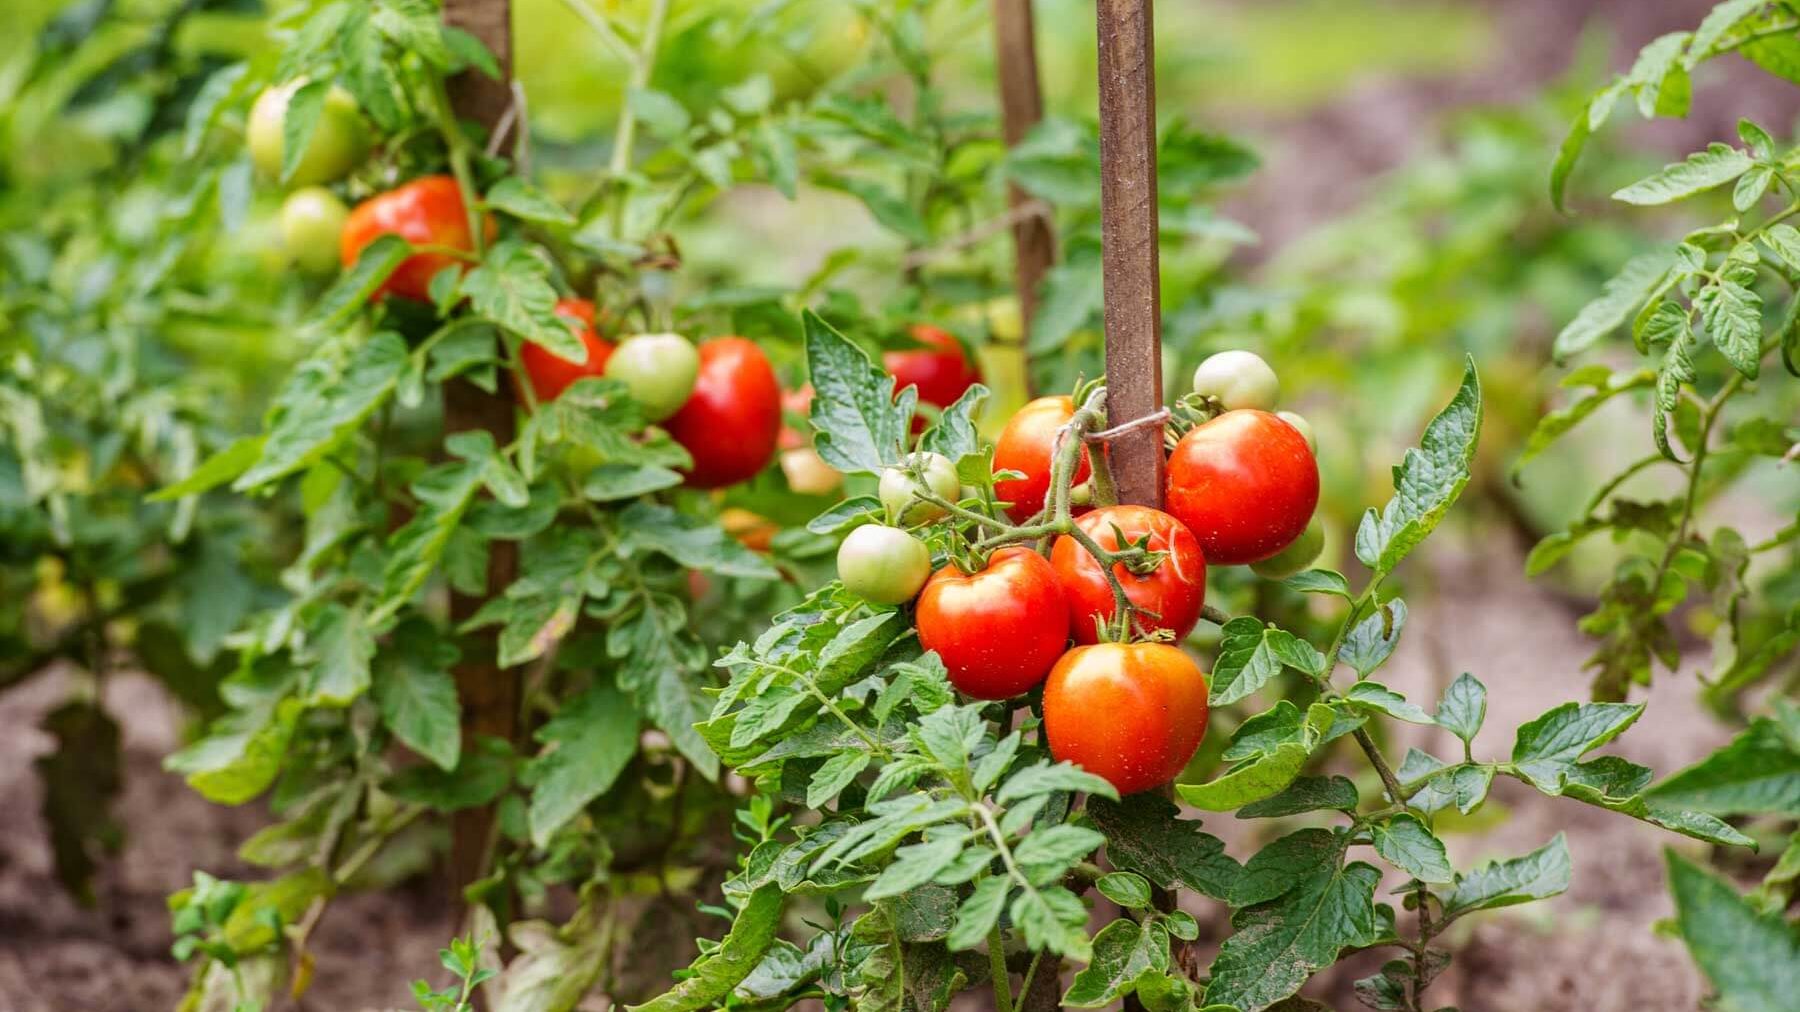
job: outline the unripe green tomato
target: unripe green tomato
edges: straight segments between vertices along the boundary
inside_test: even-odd
[[[641,405],[649,421],[661,421],[675,414],[686,402],[694,389],[700,367],[700,356],[694,345],[681,335],[668,333],[634,335],[621,342],[606,361],[604,376],[624,382],[634,401]]]
[[[871,524],[855,528],[841,545],[837,557],[838,577],[849,591],[872,603],[891,605],[903,604],[916,596],[930,575],[930,553],[924,543],[901,529],[884,525]]]
[[[908,527],[936,519],[948,513],[943,508],[918,498],[915,491],[918,481],[904,465],[885,469],[881,475],[878,492],[889,517]],[[941,498],[954,502],[961,496],[962,486],[953,463],[943,455],[931,452],[919,452],[912,455],[909,463],[919,471],[926,489]]]
[[[1272,410],[1279,396],[1279,381],[1273,369],[1260,356],[1246,350],[1228,350],[1211,355],[1196,368],[1193,381],[1193,391],[1197,394],[1215,399],[1227,410],[1246,409]]]
[[[328,89],[318,121],[287,185],[301,187],[332,181],[345,175],[364,159],[368,150],[368,139],[357,103],[348,91],[334,85]],[[303,78],[266,89],[253,104],[248,123],[248,145],[252,160],[258,171],[267,178],[280,180],[284,151],[284,121],[291,96],[306,83]]]
[[[339,266],[339,241],[348,212],[347,206],[325,187],[312,186],[297,190],[284,201],[279,217],[284,246],[302,269],[314,273],[323,274],[335,272]]]
[[[1273,556],[1249,565],[1254,573],[1268,579],[1281,580],[1307,570],[1318,560],[1324,545],[1324,531],[1319,519],[1315,516],[1297,539]]]
[[[1297,413],[1290,411],[1275,412],[1279,418],[1293,426],[1305,439],[1310,449],[1316,457],[1318,448],[1313,428],[1305,418]]]

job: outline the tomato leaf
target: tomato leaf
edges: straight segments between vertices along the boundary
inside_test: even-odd
[[[1493,909],[1556,896],[1567,890],[1572,876],[1571,859],[1564,836],[1560,833],[1543,847],[1522,857],[1490,862],[1470,872],[1456,874],[1452,887],[1443,897],[1445,918],[1453,918],[1476,910]]]
[[[534,846],[546,847],[554,833],[613,785],[637,750],[640,719],[630,699],[605,677],[562,706],[557,715],[533,735],[545,749],[531,765],[533,786],[526,819]]]
[[[1481,389],[1472,358],[1467,364],[1462,382],[1454,398],[1427,426],[1419,448],[1407,450],[1400,465],[1394,469],[1395,495],[1381,513],[1369,509],[1358,529],[1355,541],[1357,557],[1378,574],[1390,573],[1406,555],[1432,532],[1469,481],[1482,418]]]
[[[1719,1006],[1737,1012],[1777,1012],[1792,1005],[1793,996],[1800,991],[1800,928],[1785,921],[1780,913],[1760,911],[1724,881],[1671,850],[1666,852],[1669,879],[1676,906],[1675,925],[1695,960],[1718,992]]]
[[[384,724],[407,746],[446,771],[455,770],[461,755],[460,711],[457,690],[449,669],[458,661],[461,652],[431,624],[421,619],[408,619],[393,632],[391,644],[376,657],[372,691]]]
[[[823,458],[836,469],[849,473],[874,473],[901,460],[912,413],[912,401],[905,397],[895,401],[893,377],[875,364],[866,353],[810,310],[803,312],[803,330],[809,378],[815,390],[809,417],[815,431],[814,446]]]

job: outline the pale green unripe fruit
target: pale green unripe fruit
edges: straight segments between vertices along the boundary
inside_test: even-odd
[[[1260,356],[1246,350],[1228,350],[1211,355],[1197,367],[1193,380],[1194,393],[1217,400],[1226,410],[1247,409],[1272,410],[1279,397],[1279,381],[1273,369]]]
[[[368,150],[367,134],[355,98],[347,91],[335,85],[328,89],[318,121],[287,185],[301,187],[333,181],[345,175],[365,158]],[[306,83],[302,78],[287,84],[266,89],[253,104],[247,127],[249,152],[256,169],[268,179],[280,179],[284,153],[284,124],[290,100],[295,92]]]
[[[916,490],[918,480],[903,466],[886,468],[881,475],[878,492],[888,515],[907,527],[928,522],[946,515],[947,511],[941,507],[918,498]],[[943,499],[954,502],[961,496],[962,486],[953,463],[943,455],[931,452],[920,452],[912,455],[908,463],[919,470],[925,489]]]
[[[684,405],[694,389],[700,367],[700,356],[694,345],[681,335],[668,333],[634,335],[621,342],[606,361],[604,376],[624,382],[633,400],[642,407],[648,420],[661,421],[672,415]]]
[[[1319,519],[1315,516],[1297,539],[1272,557],[1250,564],[1253,572],[1265,578],[1279,580],[1295,575],[1308,569],[1317,561],[1324,547],[1324,531]]]
[[[1297,413],[1289,411],[1281,411],[1276,413],[1277,417],[1287,422],[1303,436],[1310,449],[1316,457],[1318,448],[1313,428],[1305,418]]]
[[[344,203],[327,188],[314,186],[297,190],[284,201],[280,214],[280,225],[285,248],[301,268],[312,273],[332,273],[340,266],[339,246],[341,233],[349,212]]]
[[[885,525],[869,524],[854,529],[841,545],[837,557],[838,576],[847,589],[863,599],[877,604],[898,605],[909,601],[920,591],[930,574],[930,553],[924,543],[903,530]]]

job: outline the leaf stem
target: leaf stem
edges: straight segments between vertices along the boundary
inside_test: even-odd
[[[620,118],[616,129],[609,173],[615,185],[620,186],[613,207],[613,234],[615,239],[623,239],[625,203],[625,192],[619,180],[631,169],[637,122],[630,95],[647,87],[653,71],[670,0],[653,0],[643,39],[631,67],[631,74],[625,101],[621,105]]]
[[[1013,1002],[1009,973],[1006,965],[1003,938],[998,920],[988,934],[989,961],[993,980],[993,988],[997,1012],[1012,1012]]]

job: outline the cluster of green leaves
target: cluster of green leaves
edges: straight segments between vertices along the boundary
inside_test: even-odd
[[[373,241],[296,322],[306,354],[272,394],[259,431],[226,445],[150,498],[226,509],[246,496],[297,506],[300,543],[287,549],[278,595],[242,602],[226,627],[238,664],[218,686],[224,704],[199,738],[166,760],[209,800],[237,805],[268,794],[279,820],[244,844],[242,857],[279,874],[244,893],[246,918],[279,908],[283,940],[301,952],[320,908],[341,890],[385,886],[427,866],[448,815],[492,805],[500,830],[488,877],[467,890],[522,953],[487,985],[508,1009],[570,1009],[611,963],[611,900],[628,893],[651,897],[643,916],[708,879],[728,796],[718,784],[718,759],[695,729],[709,708],[703,695],[716,635],[742,636],[743,625],[701,621],[702,602],[755,585],[747,615],[760,619],[799,596],[782,579],[820,538],[804,532],[779,540],[768,557],[745,549],[716,523],[717,502],[679,487],[689,453],[646,419],[618,381],[583,378],[549,404],[534,404],[518,370],[524,341],[579,361],[586,348],[552,308],[560,297],[598,294],[612,328],[708,330],[720,320],[714,307],[679,301],[666,259],[645,262],[672,210],[645,219],[631,212],[640,196],[691,195],[694,172],[720,187],[733,177],[704,171],[710,151],[757,127],[758,86],[745,85],[740,120],[708,123],[706,147],[646,90],[631,105],[687,168],[661,169],[662,151],[638,167],[627,139],[606,187],[575,212],[533,185],[451,114],[446,78],[496,69],[477,41],[441,23],[435,4],[391,0],[376,5],[330,3],[279,27],[280,64],[244,62],[215,72],[189,120],[200,139],[228,132],[261,88],[304,77],[286,120],[287,151],[303,148],[326,88],[337,83],[351,92],[388,142],[341,187],[353,197],[423,172],[451,172],[498,231],[432,280],[429,305],[375,294],[414,249],[395,235]],[[579,887],[585,902],[568,926],[513,919],[543,907],[553,886]],[[455,397],[492,403],[504,425],[445,433]],[[516,741],[464,731],[510,715],[468,721],[466,707],[515,708],[523,731]],[[204,964],[196,974],[194,1001],[222,985]],[[646,66],[656,59],[655,30],[636,31]],[[523,698],[490,697],[489,684],[518,682]]]
[[[1792,466],[1800,436],[1794,422],[1795,382],[1800,365],[1800,234],[1788,220],[1800,213],[1800,151],[1749,120],[1739,121],[1738,144],[1716,143],[1611,194],[1628,205],[1704,204],[1730,185],[1729,202],[1678,241],[1633,258],[1557,336],[1558,359],[1578,354],[1627,326],[1638,355],[1655,357],[1654,367],[1589,365],[1571,372],[1564,384],[1581,392],[1566,406],[1545,416],[1528,441],[1521,464],[1617,397],[1648,396],[1654,449],[1605,481],[1572,526],[1541,541],[1527,564],[1534,573],[1553,566],[1589,535],[1604,532],[1631,545],[1582,627],[1604,641],[1592,660],[1597,697],[1622,699],[1632,684],[1649,682],[1654,664],[1675,670],[1683,656],[1674,619],[1689,601],[1712,627],[1712,670],[1704,691],[1715,707],[1736,716],[1760,682],[1791,683],[1800,655],[1800,518],[1754,540],[1729,523],[1703,532],[1703,507],[1727,495],[1754,488],[1757,475]],[[1732,743],[1643,792],[1649,811],[1668,806],[1741,825],[1746,839],[1789,841],[1749,897],[1671,852],[1668,877],[1677,904],[1676,929],[1716,989],[1721,1008],[1774,1009],[1790,1003],[1800,928],[1784,917],[1800,872],[1800,773],[1796,711],[1777,690],[1774,715],[1754,717]],[[1550,184],[1559,206],[1579,149],[1627,94],[1645,116],[1685,116],[1691,99],[1690,72],[1708,60],[1734,52],[1790,83],[1800,85],[1800,5],[1725,0],[1694,31],[1670,33],[1646,46],[1629,72],[1590,98],[1564,144]],[[1623,492],[1640,472],[1673,465],[1682,473],[1672,498],[1630,499]],[[1797,508],[1791,497],[1772,500],[1778,511]]]
[[[1603,532],[1645,547],[1627,554],[1601,593],[1601,605],[1581,626],[1603,643],[1591,660],[1598,698],[1621,699],[1632,684],[1647,684],[1657,663],[1673,671],[1681,660],[1673,613],[1696,597],[1714,625],[1711,697],[1724,706],[1748,686],[1792,662],[1800,634],[1791,577],[1800,522],[1753,541],[1729,525],[1702,532],[1702,506],[1792,458],[1800,433],[1792,423],[1793,388],[1773,362],[1800,376],[1800,233],[1787,221],[1800,211],[1800,148],[1782,145],[1763,127],[1746,120],[1739,123],[1739,146],[1718,142],[1613,193],[1615,200],[1640,207],[1696,200],[1731,184],[1729,216],[1689,231],[1682,239],[1635,257],[1557,335],[1554,351],[1560,361],[1582,353],[1627,327],[1638,354],[1655,359],[1653,367],[1588,365],[1569,373],[1564,385],[1577,392],[1567,405],[1543,417],[1518,458],[1520,467],[1615,398],[1648,397],[1654,452],[1633,460],[1599,488],[1569,527],[1538,544],[1527,565],[1535,575],[1558,563],[1586,537]],[[1647,46],[1632,69],[1592,98],[1565,147],[1552,190],[1560,198],[1573,152],[1628,93],[1645,115],[1684,115],[1689,101],[1688,72],[1706,60],[1734,51],[1800,84],[1794,69],[1800,11],[1788,4],[1728,2],[1717,6],[1697,30],[1666,35]],[[1640,500],[1627,483],[1639,473],[1674,466],[1684,481],[1669,498]]]
[[[944,1009],[959,990],[986,985],[1010,1009],[1016,974],[1026,1001],[1068,962],[1085,963],[1060,998],[1069,1007],[1101,1007],[1133,994],[1149,1008],[1259,1011],[1290,1000],[1309,977],[1350,951],[1393,945],[1405,954],[1357,986],[1371,1008],[1413,1010],[1450,955],[1431,942],[1465,914],[1556,895],[1569,884],[1569,854],[1560,836],[1532,854],[1459,873],[1431,826],[1441,811],[1474,812],[1497,775],[1717,843],[1750,842],[1718,817],[1644,794],[1651,772],[1616,756],[1589,757],[1638,719],[1641,705],[1564,703],[1517,729],[1509,759],[1479,760],[1472,743],[1486,716],[1486,689],[1468,674],[1454,681],[1431,713],[1371,677],[1394,651],[1407,618],[1403,601],[1381,595],[1381,585],[1438,524],[1468,482],[1481,420],[1481,394],[1472,366],[1455,396],[1395,470],[1395,496],[1382,510],[1368,510],[1355,544],[1372,580],[1358,593],[1340,573],[1316,569],[1286,581],[1293,590],[1341,598],[1349,605],[1327,651],[1251,616],[1228,621],[1213,669],[1210,703],[1221,708],[1286,688],[1288,697],[1238,723],[1214,778],[1174,788],[1192,807],[1252,819],[1332,813],[1341,825],[1302,828],[1276,838],[1241,864],[1197,821],[1154,792],[1119,799],[1108,784],[1048,756],[1033,694],[1004,703],[961,702],[934,653],[921,652],[906,609],[871,606],[831,583],[717,662],[732,674],[699,732],[729,766],[754,782],[762,798],[818,814],[792,823],[755,820],[764,828],[726,890],[734,918],[730,933],[672,990],[640,1008],[680,1012],[736,1001],[774,1008],[817,997],[832,1007]],[[807,320],[808,363],[815,388],[843,393],[812,413],[821,452],[850,472],[875,472],[901,459],[910,407],[860,349],[816,317]],[[1389,718],[1445,728],[1465,744],[1448,762],[1415,748],[1393,769],[1368,733],[1371,723]],[[1186,948],[1199,926],[1165,899],[1183,890],[1225,905],[1233,928],[1208,971],[1198,973]],[[1339,740],[1353,740],[1381,779],[1385,798],[1363,799],[1351,779],[1312,770]],[[1398,874],[1418,932],[1403,936],[1396,910],[1374,897],[1384,871],[1352,853],[1362,846]],[[799,942],[779,937],[784,912],[820,905],[828,918],[803,917],[816,933]],[[818,526],[833,529],[868,520],[872,505],[850,501],[823,514]],[[1118,905],[1121,914],[1089,938],[1089,889]],[[926,538],[945,558],[964,518],[951,517]],[[989,462],[979,442],[956,453],[966,477]],[[919,439],[941,448],[955,410]],[[1333,684],[1340,666],[1355,673],[1350,685]]]
[[[228,155],[189,148],[182,126],[201,84],[230,50],[217,44],[178,45],[204,4],[63,6],[58,16],[32,27],[34,48],[8,67],[9,86],[0,101],[6,186],[0,188],[0,689],[63,665],[74,674],[70,700],[47,715],[43,727],[57,747],[37,761],[57,875],[79,899],[91,903],[95,867],[125,839],[108,808],[123,783],[119,726],[100,704],[102,686],[126,649],[177,698],[204,713],[218,710],[217,681],[229,667],[223,639],[272,589],[267,546],[279,540],[282,510],[201,509],[195,499],[150,504],[143,492],[187,471],[251,410],[257,391],[239,379],[281,360],[257,338],[289,320],[294,286],[267,278],[258,259],[224,232],[240,228],[249,212],[248,178]]]

